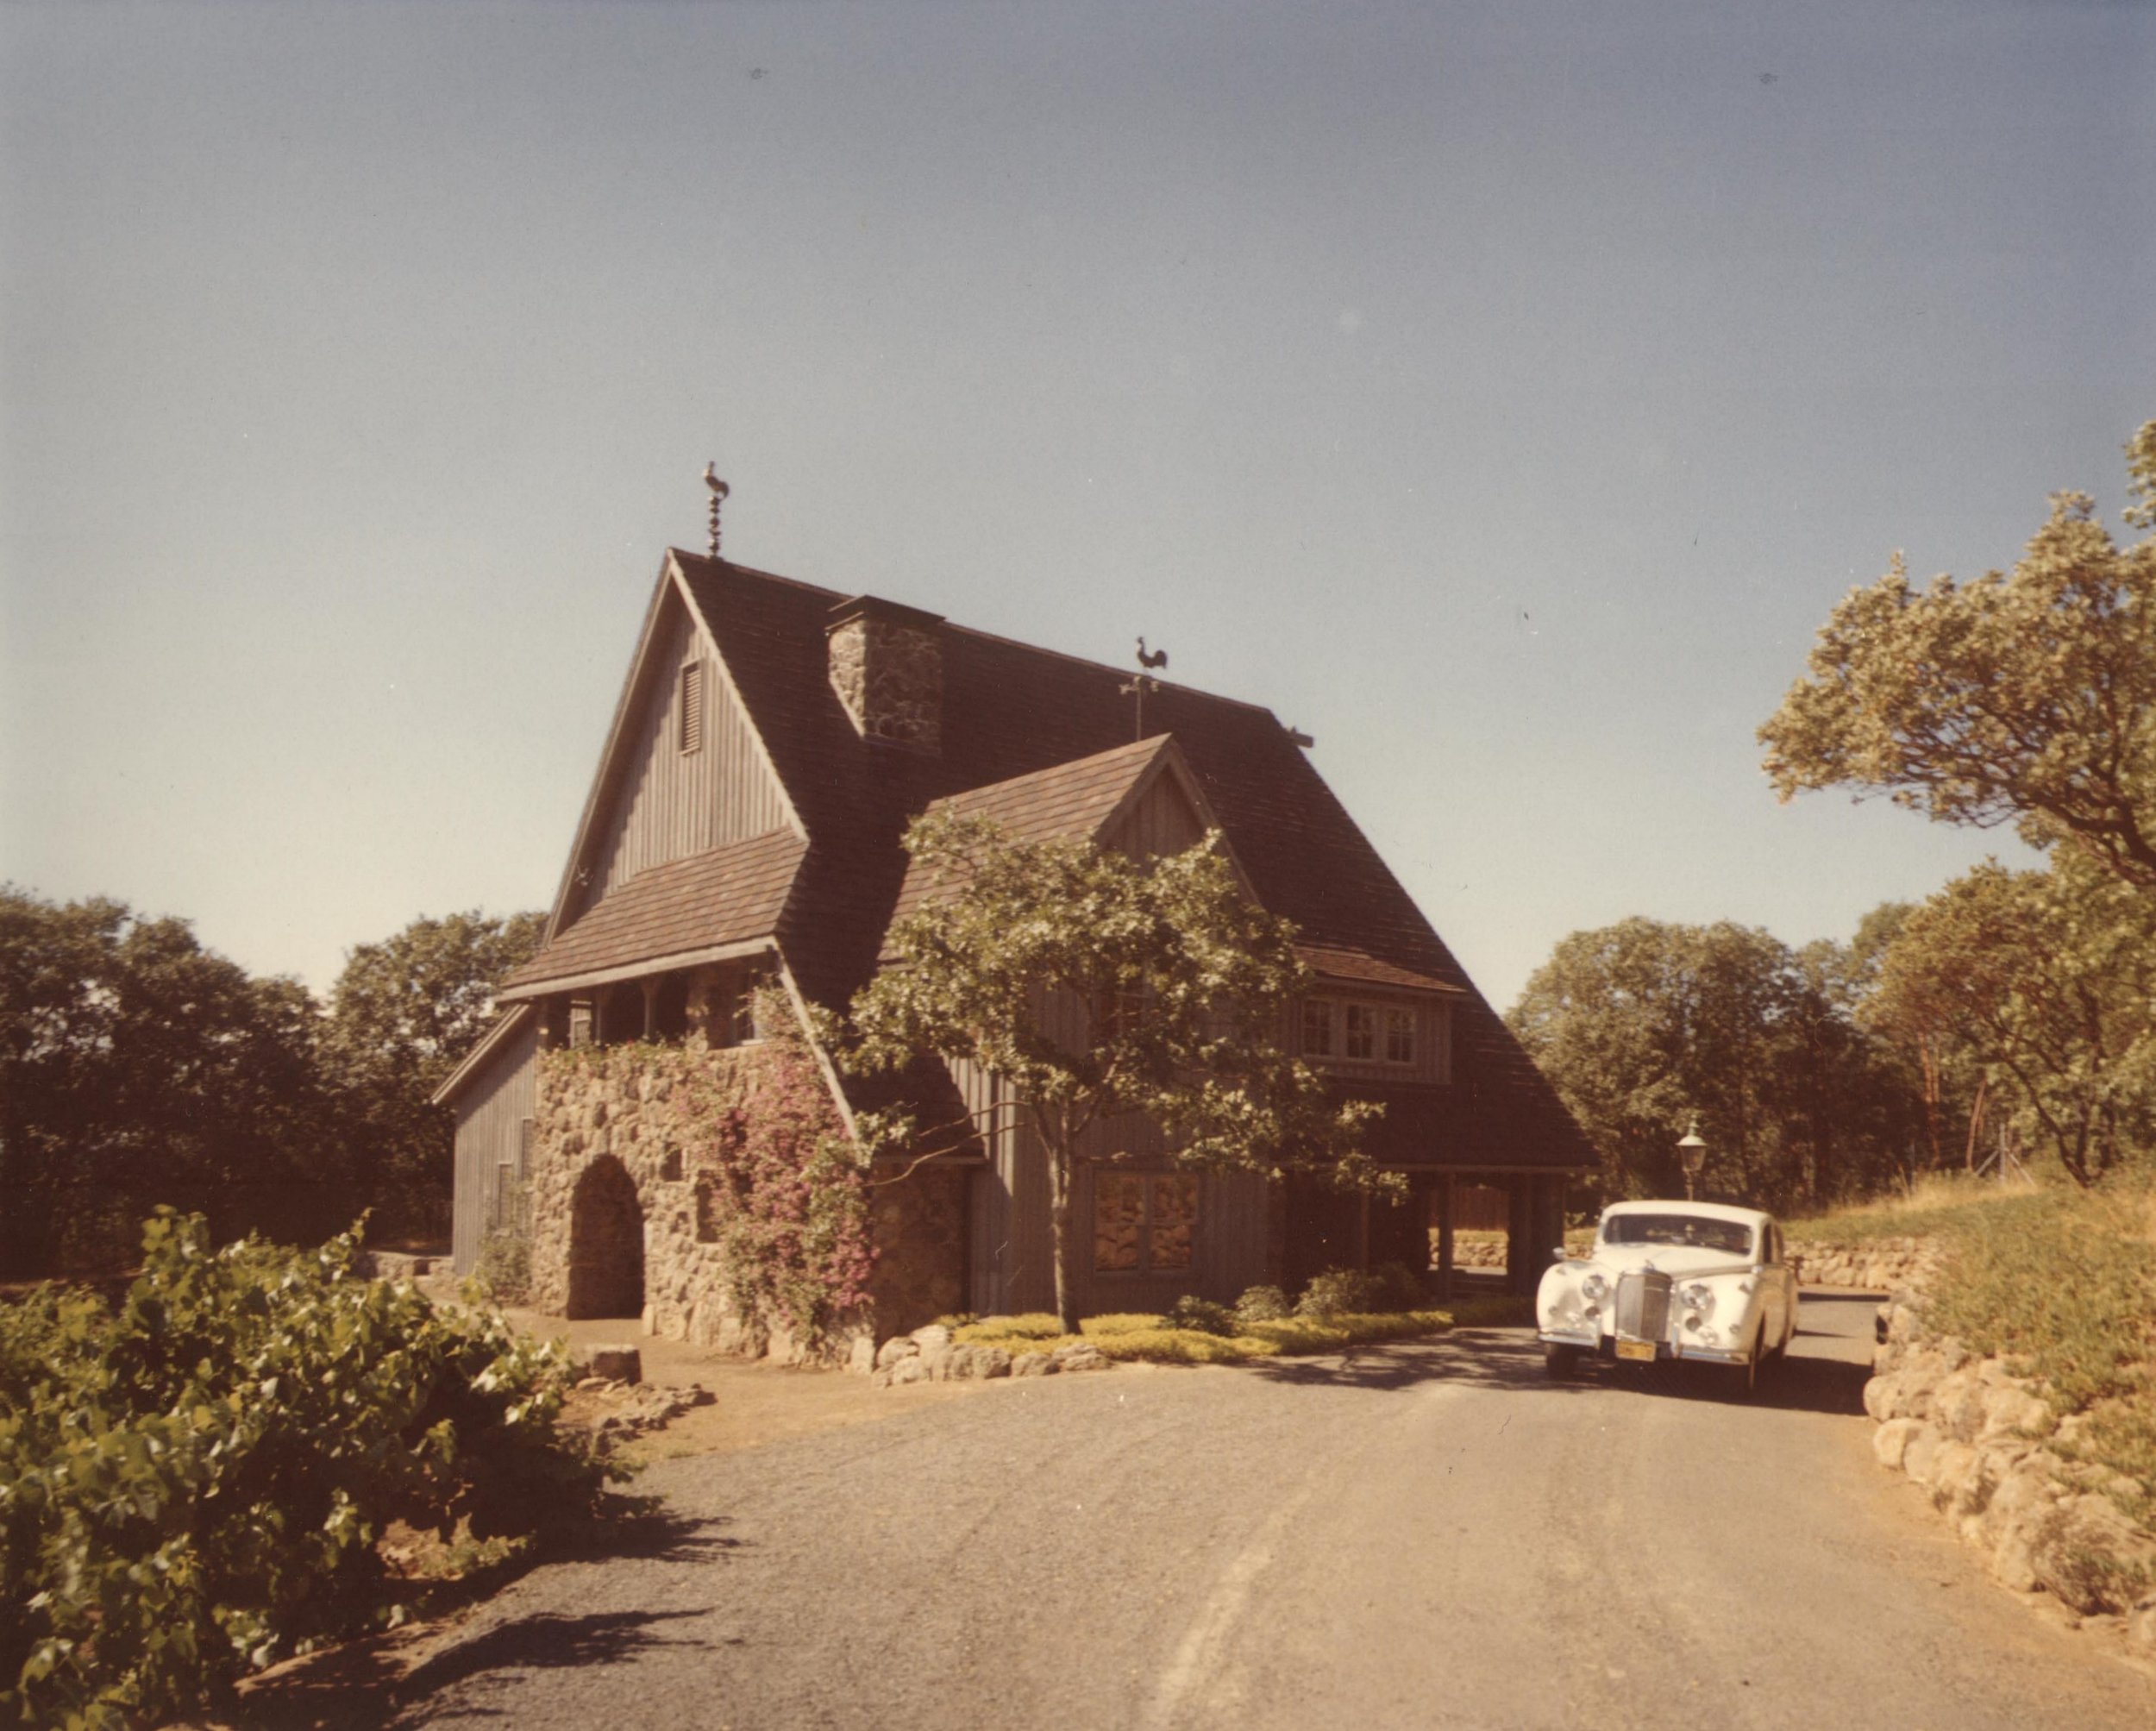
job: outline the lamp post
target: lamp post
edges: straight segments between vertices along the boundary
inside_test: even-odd
[[[1695,1200],[1696,1183],[1704,1166],[1707,1152],[1707,1145],[1698,1133],[1697,1116],[1695,1113],[1688,1133],[1677,1145],[1685,1175],[1688,1201]]]

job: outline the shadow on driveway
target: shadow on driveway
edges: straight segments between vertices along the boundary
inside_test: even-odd
[[[1399,1392],[1443,1382],[1572,1398],[1627,1393],[1687,1399],[1736,1401],[1734,1380],[1716,1365],[1664,1364],[1649,1367],[1583,1364],[1570,1379],[1552,1381],[1545,1370],[1540,1347],[1529,1330],[1467,1327],[1433,1339],[1382,1344],[1323,1358],[1260,1360],[1249,1366],[1250,1373],[1269,1381],[1294,1386]],[[1769,1408],[1860,1416],[1869,1364],[1795,1354],[1764,1369],[1750,1404]]]
[[[564,1668],[613,1664],[661,1646],[704,1647],[711,1643],[668,1634],[655,1626],[705,1615],[706,1608],[657,1612],[616,1612],[570,1617],[542,1612],[501,1624],[426,1661],[404,1678],[396,1691],[400,1699],[420,1703],[441,1690],[493,1671]],[[480,1703],[467,1703],[417,1722],[435,1722],[465,1718],[504,1716],[500,1711]]]
[[[259,1731],[381,1731],[392,1725],[420,1722],[399,1715],[450,1684],[498,1670],[606,1664],[659,1646],[696,1645],[655,1632],[653,1626],[704,1613],[678,1610],[661,1613],[624,1612],[573,1617],[541,1614],[509,1621],[461,1640],[444,1624],[422,1626],[350,1642],[271,1671],[244,1686],[235,1724]],[[670,1562],[723,1562],[743,1543],[724,1533],[724,1520],[684,1518],[650,1497],[611,1497],[607,1515],[531,1560],[532,1566],[555,1562],[630,1559]],[[491,1596],[511,1577],[492,1575],[479,1590]],[[480,1706],[460,1709],[457,1716],[500,1716]],[[437,1649],[415,1665],[413,1659],[429,1646]]]

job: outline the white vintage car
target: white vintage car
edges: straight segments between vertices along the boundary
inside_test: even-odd
[[[1752,1390],[1763,1360],[1780,1356],[1796,1331],[1798,1300],[1796,1276],[1786,1260],[1781,1229],[1770,1214],[1751,1208],[1691,1201],[1629,1201],[1606,1207],[1588,1256],[1556,1261],[1541,1278],[1537,1300],[1538,1330],[1550,1376],[1562,1379],[1588,1357],[1621,1362],[1689,1361],[1731,1367],[1742,1393]]]

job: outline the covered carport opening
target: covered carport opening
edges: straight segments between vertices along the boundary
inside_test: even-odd
[[[1426,1164],[1393,1167],[1407,1179],[1407,1194],[1398,1201],[1357,1191],[1338,1191],[1317,1178],[1290,1178],[1284,1195],[1293,1226],[1286,1232],[1280,1272],[1291,1292],[1326,1268],[1371,1268],[1396,1262],[1423,1277],[1434,1299],[1445,1301],[1463,1289],[1532,1294],[1564,1234],[1566,1191],[1579,1174],[1571,1169],[1453,1168]],[[1495,1233],[1503,1253],[1495,1264],[1462,1255],[1461,1234]]]
[[[1410,1175],[1411,1191],[1424,1197],[1420,1217],[1432,1290],[1440,1302],[1455,1295],[1467,1280],[1499,1290],[1532,1296],[1564,1237],[1566,1191],[1576,1175],[1572,1169],[1440,1168]],[[1501,1227],[1503,1252],[1501,1266],[1466,1268],[1460,1254],[1460,1232]]]

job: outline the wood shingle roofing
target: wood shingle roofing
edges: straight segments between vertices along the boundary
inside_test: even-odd
[[[1095,840],[1164,760],[1181,760],[1171,738],[1163,735],[1014,779],[934,800],[927,809],[959,818],[985,819],[1019,841]],[[936,882],[918,863],[911,860],[889,923],[893,925],[938,894],[955,894],[959,885]]]
[[[799,836],[782,831],[720,847],[649,869],[605,897],[506,981],[500,996],[509,1001],[575,986],[586,986],[667,963],[680,967],[710,957],[706,953],[774,934],[806,846]]]
[[[907,870],[899,837],[908,820],[931,803],[1131,748],[1136,718],[1126,672],[948,624],[937,627],[943,664],[941,750],[933,755],[861,737],[830,682],[825,627],[840,593],[677,549],[668,557],[716,645],[810,839],[776,936],[795,979],[811,999],[839,1007],[872,974]],[[1307,946],[1376,971],[1356,976],[1456,993],[1456,1086],[1448,1091],[1448,1161],[1570,1167],[1592,1165],[1594,1153],[1557,1097],[1277,718],[1264,708],[1163,681],[1145,696],[1146,731],[1171,736],[1262,904],[1296,923]]]

